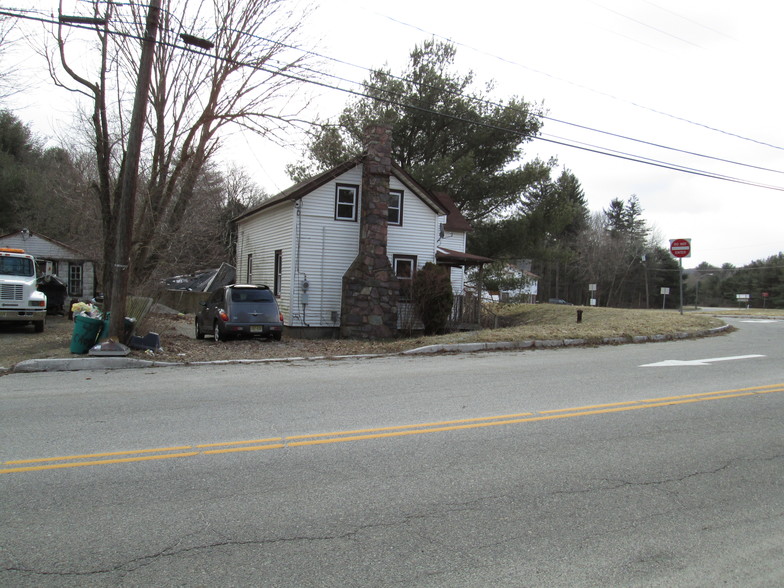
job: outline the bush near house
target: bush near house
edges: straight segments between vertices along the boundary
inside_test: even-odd
[[[429,335],[444,332],[450,315],[454,300],[454,296],[448,270],[428,261],[416,274],[414,278],[412,296],[424,326],[424,334]]]

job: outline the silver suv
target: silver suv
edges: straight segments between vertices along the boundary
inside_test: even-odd
[[[220,288],[205,302],[200,303],[204,308],[197,313],[195,321],[195,334],[197,339],[203,339],[206,334],[211,334],[216,342],[225,340],[231,337],[250,337],[257,336],[271,338],[277,341],[281,340],[283,328],[283,316],[280,312],[273,294],[267,286],[233,284]]]

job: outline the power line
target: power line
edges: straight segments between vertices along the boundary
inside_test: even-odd
[[[457,116],[378,96],[373,96],[364,92],[344,88],[290,73],[282,68],[274,69],[254,64],[240,62],[179,45],[159,40],[158,44],[180,49],[212,59],[230,62],[243,67],[247,67],[282,77],[359,97],[383,102],[391,105],[414,110],[462,122],[468,124],[515,134],[524,138],[528,138],[592,153],[693,175],[778,191],[784,191],[784,187],[769,185],[734,177],[683,166],[676,164],[652,159],[629,153],[611,150],[601,147],[577,142],[569,139],[557,138],[549,138],[537,135],[529,136],[517,130],[483,122],[470,120]],[[25,16],[0,10],[0,15],[14,16],[51,24],[62,24],[51,19]],[[141,40],[139,35],[108,29],[109,34]],[[94,31],[94,27],[68,23],[66,26]],[[362,85],[352,80],[330,76],[357,85]],[[301,120],[306,124],[319,124],[312,121]]]
[[[702,49],[699,45],[690,41],[651,25],[620,12],[607,7],[592,0],[590,0],[592,4],[637,24],[655,31],[661,34],[677,40],[689,45]]]
[[[641,104],[631,100],[627,100],[606,92],[562,78],[515,61],[489,52],[422,28],[385,14],[375,13],[380,16],[398,24],[446,41],[455,45],[466,48],[476,53],[490,57],[499,61],[534,73],[617,101],[626,103],[641,109],[682,122],[742,140],[779,150],[784,150],[784,147],[724,130],[680,116],[665,112],[649,106]]]
[[[631,137],[552,117],[542,114],[537,114],[539,118],[566,125],[654,147],[729,164],[764,171],[780,174],[784,174],[784,171],[759,166],[682,149]],[[359,69],[365,72],[373,72],[365,67],[315,52],[282,43],[255,35],[250,36],[272,43],[279,44],[291,49],[302,51],[303,53]],[[478,103],[496,107],[513,109],[509,106],[488,100],[469,96],[470,99]],[[434,86],[427,86],[404,77],[385,72],[384,75],[393,79],[422,86],[431,90]],[[331,74],[313,72],[341,81],[359,86],[367,84]],[[455,96],[461,95],[444,87],[443,91]],[[371,86],[372,89],[383,90],[383,89]],[[234,32],[246,34],[235,29]]]

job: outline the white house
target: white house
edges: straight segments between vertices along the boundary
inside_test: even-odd
[[[339,331],[350,336],[357,335],[349,324],[359,323],[383,329],[367,336],[385,336],[382,323],[396,330],[405,321],[406,287],[417,271],[429,261],[450,266],[453,289],[458,294],[463,292],[465,264],[491,261],[465,254],[466,232],[471,228],[446,194],[435,195],[422,187],[400,167],[391,162],[388,131],[381,127],[377,131],[377,141],[369,140],[367,153],[286,190],[237,217],[237,282],[269,285],[277,297],[286,327],[296,330],[305,329],[321,336]],[[364,267],[361,278],[351,277],[358,264]]]

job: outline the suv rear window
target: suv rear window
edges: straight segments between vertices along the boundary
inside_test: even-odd
[[[231,297],[232,302],[272,302],[274,299],[270,290],[266,289],[232,289]]]

